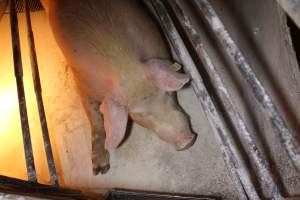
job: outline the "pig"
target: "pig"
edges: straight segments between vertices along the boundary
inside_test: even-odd
[[[0,21],[6,9],[8,2],[8,0],[0,0]]]
[[[162,36],[159,28],[139,0],[41,0],[49,16],[49,21],[56,40],[73,72],[82,103],[91,124],[92,144],[92,162],[94,175],[106,173],[110,167],[109,160],[109,151],[118,147],[124,138],[127,124],[128,117],[138,124],[155,132],[159,138],[173,145],[176,150],[183,150],[192,146],[196,138],[196,134],[191,131],[188,117],[177,103],[174,92],[183,87],[189,80],[189,76],[178,72],[173,69],[169,49]]]

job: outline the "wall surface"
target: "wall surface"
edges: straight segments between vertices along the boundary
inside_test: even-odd
[[[99,191],[105,188],[124,188],[141,190],[182,193],[222,196],[226,199],[242,199],[233,182],[231,176],[224,163],[214,130],[207,120],[197,99],[189,87],[178,92],[179,101],[186,112],[190,115],[193,129],[198,133],[198,138],[194,146],[184,152],[177,152],[169,145],[159,139],[152,132],[134,124],[128,137],[121,147],[111,152],[111,170],[105,175],[93,176],[90,156],[91,152],[91,140],[89,123],[82,107],[74,85],[71,69],[67,66],[63,56],[56,44],[49,26],[45,12],[35,12],[32,18],[38,58],[42,83],[45,108],[56,162],[61,185]],[[291,126],[299,133],[299,125],[300,107],[296,106],[300,99],[299,70],[289,42],[285,36],[286,32],[278,24],[283,19],[282,12],[269,0],[258,6],[258,0],[252,5],[247,4],[235,9],[239,4],[238,0],[224,6],[222,2],[217,0],[213,2],[222,18],[243,50],[260,77],[271,91],[282,112],[287,113],[291,110],[292,114],[287,114],[287,119],[292,120]],[[0,174],[26,179],[26,174],[17,104],[11,52],[9,25],[9,17],[5,15],[0,23],[0,122]],[[216,65],[222,73],[236,103],[243,115],[258,138],[264,138],[262,145],[271,156],[273,167],[278,174],[287,194],[300,194],[300,178],[293,168],[279,141],[278,137],[246,86],[239,78],[238,74],[230,69],[229,65],[225,65],[220,52],[215,51],[216,44],[211,39],[209,32],[203,31],[200,26],[200,30],[206,38],[205,42]],[[40,131],[37,111],[32,84],[26,37],[24,16],[20,14],[20,25],[25,84],[27,92],[27,99],[36,166],[40,183],[50,183]],[[250,11],[262,16],[249,21]],[[262,17],[266,8],[271,10],[268,16]],[[259,56],[264,58],[263,64],[258,60]],[[250,29],[250,35],[243,34]],[[275,78],[270,83],[269,77]],[[272,20],[269,15],[276,16]],[[247,23],[238,21],[245,19]],[[268,37],[272,31],[272,37]],[[277,86],[272,85],[273,81]]]

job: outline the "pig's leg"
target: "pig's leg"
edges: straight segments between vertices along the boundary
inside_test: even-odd
[[[105,174],[109,169],[110,168],[109,159],[109,152],[104,148],[105,140],[105,133],[104,126],[103,117],[99,110],[99,107],[100,103],[86,96],[82,96],[82,102],[88,117],[91,125],[92,147],[92,156],[93,174],[96,175],[100,172],[101,174]]]

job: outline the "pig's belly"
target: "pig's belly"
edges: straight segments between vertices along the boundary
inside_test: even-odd
[[[112,65],[107,58],[99,55],[94,54],[93,52],[83,48],[83,49],[78,51],[78,53],[73,53],[66,56],[68,61],[74,73],[75,80],[79,89],[80,89],[83,94],[87,95],[95,100],[102,101],[104,97],[112,91],[116,84],[117,80],[114,73],[112,69],[113,69]],[[71,46],[68,50],[72,48]]]
[[[92,75],[88,77],[86,76],[74,76],[77,78],[75,79],[79,89],[81,92],[81,94],[86,95],[91,98],[98,101],[98,102],[102,102],[106,95],[110,93],[111,93],[112,89],[111,89],[113,84],[113,80],[108,79],[104,79],[100,78],[97,76]],[[88,78],[88,80],[85,79]]]

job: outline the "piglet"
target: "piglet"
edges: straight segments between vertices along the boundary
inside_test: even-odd
[[[51,27],[57,42],[73,71],[83,105],[90,121],[92,132],[92,153],[93,171],[96,176],[100,171],[103,175],[109,168],[109,151],[118,147],[124,137],[129,115],[137,123],[144,127],[152,130],[163,140],[173,145],[176,150],[183,150],[189,147],[194,143],[196,136],[190,129],[188,119],[176,102],[174,91],[179,90],[189,81],[189,76],[175,71],[172,67],[173,63],[170,57],[169,51],[156,24],[139,0],[42,0],[48,14]]]

